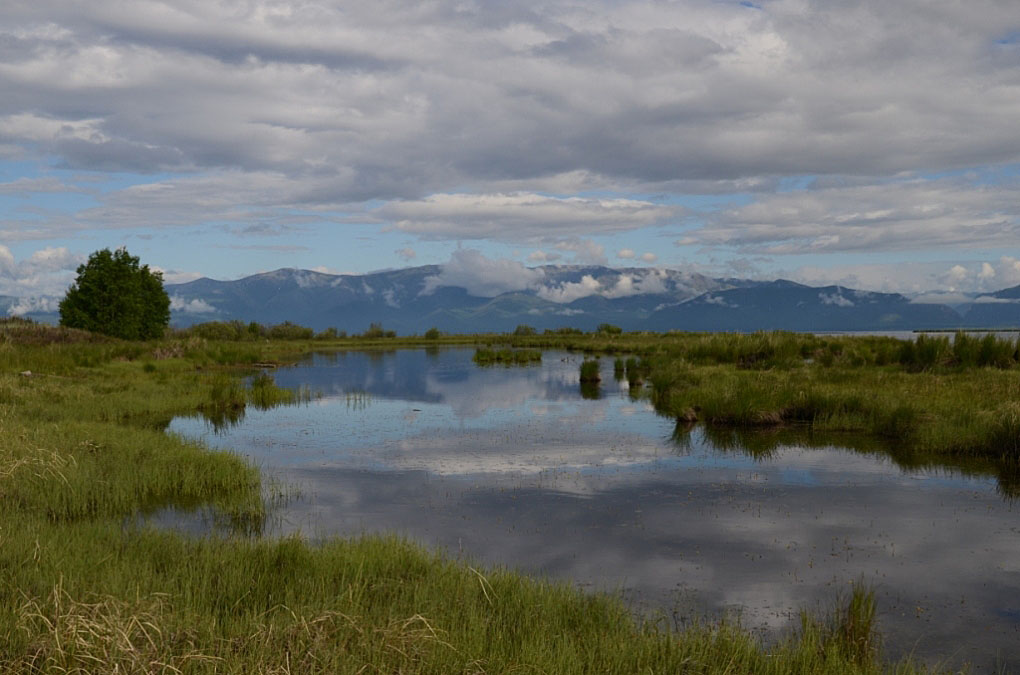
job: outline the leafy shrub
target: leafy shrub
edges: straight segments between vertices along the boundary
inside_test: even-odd
[[[290,340],[311,339],[314,335],[314,331],[310,328],[286,321],[270,327],[268,331],[268,338],[280,340]]]
[[[59,306],[61,325],[90,331],[129,340],[146,340],[158,338],[164,334],[170,318],[170,300],[163,286],[162,273],[148,269],[148,265],[141,265],[138,257],[130,255],[124,247],[112,252],[105,248],[90,255],[88,261],[77,268],[77,277]]]

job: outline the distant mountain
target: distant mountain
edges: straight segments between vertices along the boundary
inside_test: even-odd
[[[674,329],[743,331],[748,329],[810,331],[903,330],[957,327],[962,323],[961,316],[947,305],[913,304],[904,295],[861,291],[839,286],[811,287],[783,279],[752,286],[707,293],[687,302],[661,309],[648,319],[648,327],[654,330]]]
[[[180,327],[207,321],[237,320],[273,324],[290,321],[321,330],[331,326],[349,333],[361,333],[373,322],[402,334],[422,333],[433,326],[450,333],[510,331],[522,323],[540,330],[570,326],[588,331],[605,322],[630,330],[748,331],[780,329],[800,331],[856,331],[1012,327],[1020,327],[1020,286],[974,297],[964,297],[958,305],[916,302],[900,294],[862,291],[841,286],[812,287],[786,280],[764,282],[738,279],[714,279],[700,274],[666,269],[563,265],[464,272],[435,264],[361,275],[335,275],[299,269],[282,269],[229,282],[204,278],[186,283],[165,285],[172,302],[172,323]],[[0,314],[29,309],[31,319],[56,322],[56,298],[22,299],[0,295]]]
[[[967,307],[962,308],[965,325],[972,327],[1015,327],[1020,326],[1020,285],[992,293],[980,295]]]
[[[0,317],[5,317],[11,315],[16,315],[31,319],[38,322],[54,324],[59,323],[59,299],[51,297],[31,298],[21,298],[12,296],[0,295]]]
[[[709,291],[731,288],[732,284],[689,272],[636,268],[614,269],[601,266],[546,266],[530,269],[530,279],[523,288],[499,293],[491,297],[472,294],[468,289],[444,278],[440,266],[425,266],[361,275],[332,275],[303,270],[283,269],[229,282],[205,279],[165,287],[172,298],[173,322],[182,325],[211,320],[238,319],[270,324],[288,320],[320,330],[330,326],[352,333],[364,331],[373,321],[400,333],[423,332],[433,325],[447,332],[508,331],[523,323],[541,329],[568,326],[591,330],[604,321],[637,330],[661,306],[688,300]]]

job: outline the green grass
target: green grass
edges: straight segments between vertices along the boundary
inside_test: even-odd
[[[541,362],[542,354],[540,350],[519,350],[505,349],[495,350],[484,348],[480,348],[475,351],[473,360],[476,364],[484,366],[493,365],[515,366],[530,365]]]
[[[234,454],[214,451],[162,431],[175,414],[216,416],[225,411],[298,402],[303,398],[276,388],[268,374],[252,374],[251,364],[294,361],[310,342],[224,344],[195,337],[150,343],[80,340],[69,343],[55,333],[53,341],[34,333],[31,341],[6,338],[0,348],[0,560],[0,672],[393,673],[748,673],[840,673],[917,672],[915,666],[883,664],[875,647],[873,597],[861,590],[829,618],[804,617],[800,629],[768,647],[737,624],[699,625],[676,634],[660,621],[639,622],[621,601],[497,569],[479,569],[393,538],[333,539],[315,544],[299,538],[271,539],[258,535],[276,489],[265,485],[257,470]],[[670,405],[724,375],[718,415],[745,394],[729,390],[741,377],[762,378],[745,407],[764,410],[772,395],[767,371],[718,365],[698,367],[645,359],[652,375],[670,375],[670,388],[661,394]],[[144,515],[167,510],[210,513],[224,525],[226,536],[189,537],[144,526]],[[864,414],[870,404],[841,393],[835,379],[828,399],[797,398],[792,370],[782,400],[800,401],[802,411],[829,406],[839,399],[849,416]]]
[[[600,364],[598,359],[585,359],[580,365],[579,371],[580,383],[597,383],[601,381],[600,370]]]

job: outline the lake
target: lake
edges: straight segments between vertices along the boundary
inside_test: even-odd
[[[302,364],[272,372],[279,386],[308,388],[320,395],[309,403],[247,412],[236,425],[217,429],[201,418],[176,418],[168,430],[240,453],[297,493],[274,514],[270,535],[299,531],[310,538],[367,533],[397,533],[449,554],[622,595],[635,611],[679,627],[696,619],[738,614],[744,625],[770,637],[797,624],[799,609],[824,611],[861,580],[876,590],[885,655],[895,657],[911,653],[926,661],[971,662],[981,670],[1020,669],[1020,515],[1017,503],[999,490],[994,476],[966,475],[946,467],[904,470],[883,453],[773,442],[765,452],[707,435],[701,427],[677,435],[675,421],[657,415],[650,404],[613,379],[612,359],[602,359],[600,398],[583,397],[579,385],[580,354],[544,352],[542,364],[528,367],[478,367],[472,361],[473,349],[321,353]]]

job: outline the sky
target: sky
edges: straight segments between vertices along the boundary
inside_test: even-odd
[[[720,277],[775,278],[905,293],[990,291],[1020,284],[1020,11],[1016,0],[825,0],[529,1],[437,0],[352,2],[288,0],[5,0],[0,7],[0,294],[29,298],[63,293],[90,252],[123,246],[175,283],[201,277],[233,279],[286,266],[350,274],[422,264],[455,264],[469,254],[502,273],[547,263],[676,268]]]

